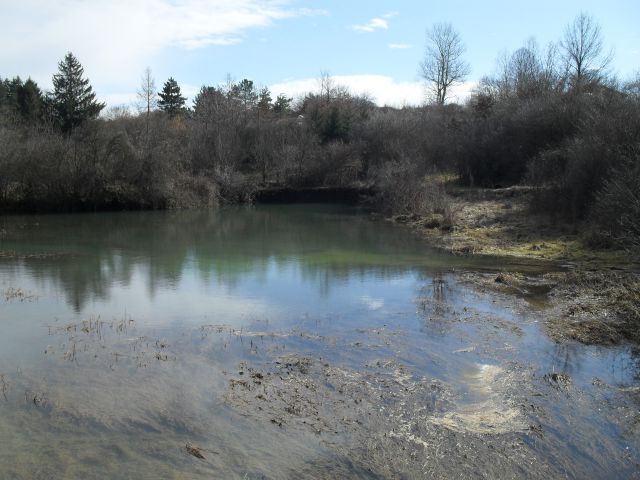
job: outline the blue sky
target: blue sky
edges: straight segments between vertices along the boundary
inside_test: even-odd
[[[418,65],[424,50],[425,30],[436,22],[451,22],[467,46],[466,58],[472,67],[468,82],[458,90],[461,96],[481,77],[494,71],[498,54],[515,50],[533,36],[542,48],[549,42],[560,40],[566,25],[581,12],[592,15],[600,24],[607,48],[615,49],[614,71],[624,80],[640,69],[640,0],[581,1],[565,0],[526,2],[450,0],[446,1],[408,0],[390,1],[234,0],[23,0],[19,2],[0,0],[3,22],[0,40],[4,46],[0,55],[0,76],[32,76],[43,88],[49,88],[58,61],[70,50],[78,57],[99,96],[111,105],[133,102],[143,70],[149,65],[159,87],[170,76],[176,78],[189,97],[203,84],[217,85],[224,82],[229,73],[234,79],[251,78],[258,84],[271,87],[274,94],[285,92],[291,95],[316,88],[316,79],[323,70],[356,92],[369,92],[379,104],[414,104],[422,101],[424,93],[419,81]]]

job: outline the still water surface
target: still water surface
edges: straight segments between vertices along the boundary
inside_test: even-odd
[[[373,478],[438,474],[452,477],[497,474],[507,477],[560,476],[614,478],[638,474],[638,362],[629,348],[597,348],[572,344],[556,345],[544,335],[544,299],[500,297],[478,288],[469,278],[495,275],[500,268],[520,269],[537,276],[556,267],[545,265],[508,265],[498,259],[471,259],[438,253],[405,228],[374,220],[357,210],[336,206],[297,205],[223,209],[218,211],[159,212],[3,217],[0,227],[0,478],[316,478],[342,476]],[[393,392],[374,401],[371,384]],[[497,448],[473,459],[473,451],[493,442]],[[397,465],[381,457],[381,444],[396,459],[406,455]],[[274,386],[285,374],[296,381]],[[366,407],[346,406],[352,402],[365,401]],[[335,386],[352,385],[351,394]],[[386,409],[391,413],[369,420]]]

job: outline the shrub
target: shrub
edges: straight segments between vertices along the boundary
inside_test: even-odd
[[[444,217],[440,223],[445,224],[451,223],[452,212],[450,200],[446,193],[443,185],[429,176],[420,175],[415,165],[405,160],[393,163],[388,163],[378,170],[376,177],[376,184],[378,188],[377,205],[381,210],[394,214],[416,214],[420,215],[439,214]]]
[[[525,177],[528,162],[545,150],[556,148],[560,144],[572,133],[572,114],[560,97],[551,96],[527,100],[507,99],[494,106],[490,114],[478,116],[471,120],[463,135],[460,135],[461,149],[457,165],[460,178],[464,184],[491,187],[512,185],[518,183]]]
[[[599,225],[616,240],[623,245],[640,251],[640,154],[637,153],[633,156],[625,159],[620,167],[615,169],[606,181],[596,197],[596,202],[594,210],[594,216]]]

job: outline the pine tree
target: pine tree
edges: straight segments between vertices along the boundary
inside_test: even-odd
[[[20,77],[16,77],[12,79],[7,78],[3,80],[0,77],[0,105],[2,108],[3,114],[8,117],[9,115],[14,113],[16,109],[16,98],[18,89],[23,86]]]
[[[272,99],[271,94],[268,88],[265,87],[260,90],[257,106],[260,111],[265,112],[270,110],[272,106]]]
[[[96,96],[87,78],[83,78],[84,70],[80,63],[70,51],[58,65],[59,72],[53,76],[54,91],[52,97],[53,112],[63,132],[69,132],[86,121],[97,117],[106,104],[96,101]]]
[[[291,109],[291,104],[294,99],[290,98],[283,94],[279,94],[276,99],[273,105],[273,112],[280,114],[289,113]]]
[[[180,88],[176,80],[171,77],[165,82],[162,90],[159,94],[158,107],[167,113],[172,117],[184,111],[186,98],[182,96]]]
[[[33,124],[40,120],[42,115],[44,102],[42,92],[36,83],[29,77],[24,84],[18,88],[16,98],[17,104],[17,108],[23,120],[29,124]]]
[[[245,78],[241,82],[237,84],[236,89],[236,94],[238,98],[246,110],[249,110],[255,107],[259,97],[259,95],[254,85],[254,82]]]
[[[6,103],[8,95],[8,79],[3,80],[1,76],[0,78],[0,105],[4,105]]]
[[[10,82],[9,78],[3,79],[0,76],[0,126],[10,123],[12,119],[13,108],[13,104],[11,100],[11,93]]]

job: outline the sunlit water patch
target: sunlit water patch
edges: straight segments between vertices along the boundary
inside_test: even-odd
[[[231,208],[213,212],[159,212],[2,218],[0,249],[0,478],[180,478],[467,477],[632,476],[638,467],[638,362],[628,347],[606,348],[554,343],[543,334],[544,310],[531,300],[481,291],[466,276],[507,268],[542,273],[551,265],[507,265],[498,259],[477,260],[435,252],[406,229],[368,219],[367,215],[347,208],[308,205]]]

